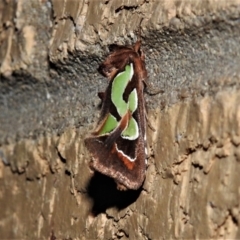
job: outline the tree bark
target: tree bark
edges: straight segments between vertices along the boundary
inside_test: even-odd
[[[240,238],[240,89],[240,1],[203,1],[199,0],[161,1],[147,0],[117,1],[30,0],[8,1],[0,1],[0,75],[0,204],[1,208],[0,233],[2,239],[178,239],[227,239]],[[133,43],[137,40],[139,26],[141,30],[142,47],[146,57],[149,84],[164,93],[152,96],[145,94],[147,105],[149,122],[156,130],[148,129],[149,164],[143,187],[136,191],[118,191],[113,180],[90,170],[88,166],[90,156],[84,145],[83,140],[95,125],[98,118],[100,101],[96,94],[106,88],[108,82],[97,71],[98,65],[108,53],[108,45],[114,43],[125,45]]]

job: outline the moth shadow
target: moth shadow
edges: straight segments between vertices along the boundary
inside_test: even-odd
[[[135,190],[120,191],[116,189],[116,184],[113,179],[101,174],[102,173],[95,172],[93,176],[90,180],[87,187],[87,191],[88,197],[92,199],[93,203],[92,210],[91,209],[92,214],[96,216],[97,215],[101,213],[104,213],[107,209],[111,207],[115,207],[120,210],[125,208],[137,200],[142,190],[142,188]]]

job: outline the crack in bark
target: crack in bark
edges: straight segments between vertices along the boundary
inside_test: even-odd
[[[118,13],[123,10],[129,11],[133,11],[139,8],[146,3],[148,3],[148,0],[144,0],[143,2],[137,5],[122,5],[116,9],[115,8],[115,13]],[[110,1],[106,1],[105,4],[106,4]]]
[[[73,24],[75,28],[76,26],[76,24],[73,17],[70,15],[66,15],[68,16],[63,16],[58,19],[58,20],[62,21],[60,20],[70,20]]]
[[[120,11],[125,10],[130,11],[135,10],[140,7],[138,6],[133,6],[135,5],[131,6],[121,5],[123,6],[118,7],[115,11],[115,13],[119,13]]]

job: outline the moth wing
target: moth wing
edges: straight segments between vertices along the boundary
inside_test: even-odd
[[[92,156],[92,160],[90,163],[90,167],[97,171],[110,177],[114,178],[117,183],[124,186],[129,189],[138,189],[142,184],[145,177],[145,159],[144,144],[143,139],[138,138],[137,140],[133,141],[127,140],[123,140],[120,135],[115,142],[108,141],[108,138],[111,137],[111,133],[110,136],[88,137],[90,138],[85,139],[85,143]],[[128,156],[135,154],[134,158]],[[104,143],[108,142],[108,144]]]

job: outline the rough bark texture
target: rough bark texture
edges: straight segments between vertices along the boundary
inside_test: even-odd
[[[165,0],[100,1],[51,0],[28,0],[6,1],[0,2],[0,130],[0,231],[1,239],[172,239],[240,238],[240,38],[240,1]],[[108,43],[128,44],[135,41],[140,22],[142,18],[142,38],[150,84],[165,93],[154,96],[146,96],[149,118],[156,131],[148,130],[149,166],[143,188],[137,191],[118,192],[112,179],[90,171],[88,167],[89,155],[83,143],[83,139],[96,122],[99,111],[97,92],[105,89],[107,82],[96,70],[101,60],[106,56]]]

